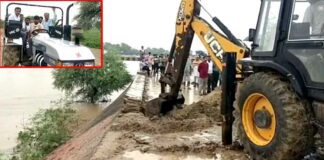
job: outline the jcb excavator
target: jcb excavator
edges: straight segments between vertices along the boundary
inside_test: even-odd
[[[324,26],[321,32],[316,32],[316,25],[324,25],[324,4],[319,0],[313,3],[303,0],[261,0],[260,12],[256,29],[249,29],[249,40],[253,41],[251,50],[234,36],[217,17],[211,18],[219,30],[214,29],[211,25],[199,16],[201,9],[205,9],[198,0],[182,0],[176,20],[176,31],[170,53],[168,65],[164,75],[160,78],[161,88],[161,93],[159,97],[147,103],[148,113],[155,114],[160,113],[164,114],[173,109],[176,105],[184,103],[184,98],[179,92],[184,72],[185,65],[188,58],[193,38],[196,33],[207,50],[214,63],[222,71],[222,93],[221,112],[224,118],[222,129],[222,138],[224,146],[232,143],[232,126],[235,118],[237,122],[238,137],[240,142],[253,159],[262,160],[302,159],[307,154],[315,150],[314,143],[314,136],[321,135],[320,141],[323,143],[324,131]],[[166,92],[166,85],[170,85],[170,90]],[[323,16],[315,18],[309,18],[309,16]],[[174,57],[174,65],[170,64]],[[313,22],[319,19],[323,22]]]

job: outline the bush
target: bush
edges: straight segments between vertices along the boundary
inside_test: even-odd
[[[12,159],[34,160],[38,160],[43,158],[54,150],[61,145],[71,138],[72,129],[77,124],[78,118],[75,110],[71,109],[67,107],[61,107],[61,108],[41,110],[31,119],[31,123],[20,132],[18,136],[18,144],[14,150],[14,156]]]
[[[72,68],[64,69],[57,69],[53,71],[54,82],[54,86],[59,89],[66,92],[68,96],[77,97],[89,102],[94,103],[102,97],[110,94],[114,91],[118,90],[122,88],[127,84],[131,82],[131,75],[127,72],[126,67],[121,60],[119,55],[115,52],[110,52],[104,55],[104,63],[103,68],[97,69],[70,69]]]
[[[6,158],[4,154],[0,153],[0,160],[5,160],[9,158]]]
[[[83,33],[83,44],[88,47],[92,48],[96,48],[100,49],[101,45],[100,47],[100,30],[96,28],[95,28],[88,30]]]

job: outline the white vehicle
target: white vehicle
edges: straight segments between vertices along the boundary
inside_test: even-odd
[[[3,56],[3,65],[6,66],[95,66],[95,58],[93,54],[90,49],[84,46],[79,43],[79,38],[75,35],[75,41],[71,41],[71,36],[72,28],[69,24],[69,11],[73,4],[70,5],[67,10],[66,21],[66,25],[63,26],[63,11],[61,8],[53,6],[46,6],[29,4],[17,3],[9,3],[6,10],[5,31],[4,45]],[[61,10],[62,14],[62,18],[56,21],[54,26],[50,26],[49,30],[41,29],[34,30],[30,35],[30,37],[24,43],[22,36],[22,22],[18,21],[8,21],[8,8],[12,5],[19,5],[40,7],[55,8]],[[32,55],[32,57],[27,57],[27,55]],[[62,23],[59,25],[60,21]]]

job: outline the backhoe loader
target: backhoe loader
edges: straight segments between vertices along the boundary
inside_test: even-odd
[[[324,133],[324,49],[324,3],[320,0],[315,1],[295,0],[262,0],[256,29],[249,29],[249,40],[253,42],[250,49],[233,35],[227,27],[216,17],[211,17],[216,26],[217,30],[199,15],[202,8],[211,16],[198,0],[182,0],[179,9],[176,22],[176,31],[170,52],[169,61],[164,75],[160,77],[161,93],[159,97],[147,103],[146,110],[147,115],[165,114],[175,106],[183,104],[185,99],[179,92],[184,72],[185,65],[189,54],[194,35],[198,36],[215,64],[222,73],[222,93],[221,112],[223,116],[222,139],[224,145],[232,144],[232,132],[234,118],[237,126],[239,140],[252,159],[265,160],[302,159],[306,155],[316,150],[314,143],[316,136],[321,135],[319,141],[323,143]],[[322,26],[322,31],[317,32],[318,25]],[[166,85],[170,85],[170,90],[166,90]],[[174,57],[174,65],[170,64]],[[317,18],[308,16],[322,16]]]

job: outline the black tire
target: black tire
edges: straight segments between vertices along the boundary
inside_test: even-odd
[[[269,73],[259,72],[251,75],[243,81],[238,91],[235,112],[238,128],[238,137],[245,150],[253,159],[260,160],[288,160],[301,159],[309,152],[313,149],[314,143],[314,128],[310,122],[311,113],[307,108],[307,103],[299,98],[287,82],[283,81],[281,77],[273,73]],[[242,111],[245,100],[253,93],[262,93],[270,101],[276,117],[276,128],[273,139],[266,146],[259,146],[255,144],[250,140],[245,132],[242,121]]]

